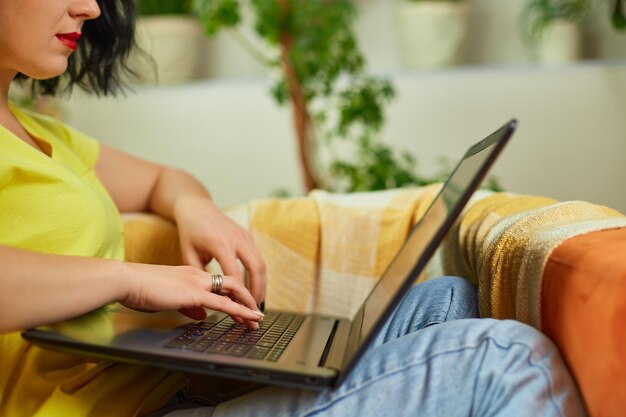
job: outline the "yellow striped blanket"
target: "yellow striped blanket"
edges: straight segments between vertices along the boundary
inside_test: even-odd
[[[346,317],[353,316],[406,237],[412,225],[422,216],[442,185],[438,184],[427,187],[352,194],[331,194],[317,190],[305,198],[257,200],[228,211],[232,217],[251,229],[257,245],[266,262],[269,276],[267,303],[273,308],[330,314]],[[596,230],[626,226],[626,218],[615,210],[583,202],[558,202],[548,198],[481,191],[475,195],[420,280],[424,280],[443,274],[454,274],[468,278],[478,286],[481,315],[487,317],[514,318],[540,328],[540,292],[543,269],[551,252],[565,239]]]

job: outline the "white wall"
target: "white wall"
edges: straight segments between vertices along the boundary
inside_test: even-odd
[[[436,72],[396,73],[392,78],[400,95],[389,109],[387,126],[382,136],[391,143],[417,154],[423,172],[433,171],[435,157],[442,155],[456,160],[468,145],[484,136],[512,117],[520,120],[519,130],[493,171],[510,191],[550,196],[562,200],[581,199],[608,205],[626,212],[626,74],[626,63],[589,63],[584,65],[547,68],[531,66],[477,67]],[[70,123],[104,141],[138,155],[189,170],[207,184],[220,204],[227,205],[267,196],[274,188],[283,187],[299,193],[300,183],[289,112],[276,106],[268,95],[269,82],[263,78],[234,81],[201,81],[181,86],[140,89],[125,98],[103,100],[76,95],[64,107]]]

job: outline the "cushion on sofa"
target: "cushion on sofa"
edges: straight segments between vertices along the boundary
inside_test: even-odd
[[[623,416],[626,410],[626,228],[590,233],[564,241],[551,255],[544,271],[542,290],[542,329],[555,343],[559,348],[581,390],[591,416]]]

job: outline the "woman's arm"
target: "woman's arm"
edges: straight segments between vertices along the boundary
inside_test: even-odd
[[[243,276],[237,262],[241,261],[250,274],[250,290],[258,304],[265,298],[266,282],[265,265],[253,242],[251,234],[222,213],[212,201],[208,192],[203,185],[190,175],[183,171],[166,167],[137,158],[105,145],[101,145],[100,155],[96,167],[97,174],[113,198],[120,211],[153,212],[176,222],[179,230],[182,254],[186,263],[201,270],[212,258],[216,258],[226,275],[237,277],[243,281]]]
[[[0,333],[9,332],[58,321],[78,316],[112,302],[120,302],[128,307],[144,311],[175,310],[185,309],[190,312],[198,312],[200,308],[209,308],[222,311],[250,322],[257,322],[263,317],[256,310],[255,301],[243,285],[236,279],[225,279],[221,288],[239,302],[211,292],[212,280],[210,274],[189,266],[178,267],[127,263],[118,261],[84,257],[43,254],[4,246],[0,246]],[[205,317],[193,316],[194,320]]]

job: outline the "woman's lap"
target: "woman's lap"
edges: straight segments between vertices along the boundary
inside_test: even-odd
[[[486,319],[466,320],[477,315],[475,290],[467,282],[457,278],[442,278],[418,285],[406,297],[375,340],[373,345],[340,387],[319,392],[279,387],[268,387],[221,404],[214,412],[214,416],[313,416],[444,415],[448,416],[487,415],[585,415],[577,391],[556,350],[550,341],[533,328],[517,322]]]
[[[220,405],[214,416],[342,416],[351,415],[366,416],[395,415],[445,416],[496,415],[570,416],[585,415],[570,377],[553,345],[531,328],[516,322],[484,319],[480,320],[459,320],[428,327],[372,349],[339,388],[321,393],[277,387],[266,388]]]
[[[462,319],[478,317],[478,305],[475,287],[466,280],[456,277],[443,277],[425,282],[413,287],[372,342],[372,348],[410,333],[435,324]]]

